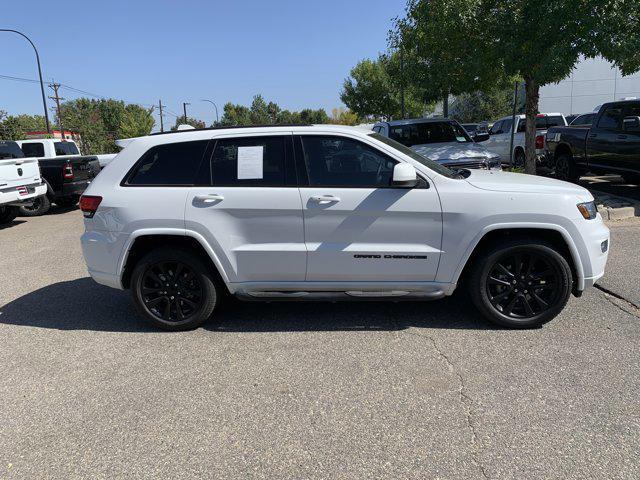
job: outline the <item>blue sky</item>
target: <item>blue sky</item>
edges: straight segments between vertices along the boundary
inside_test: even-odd
[[[210,123],[215,118],[211,105],[198,101],[203,98],[212,99],[221,111],[225,102],[248,104],[256,92],[288,109],[325,108],[328,112],[341,105],[339,93],[343,79],[358,60],[375,55],[386,48],[386,37],[393,18],[404,13],[405,0],[239,1],[198,1],[134,0],[124,1],[66,0],[62,2],[38,1],[21,2],[4,0],[0,19],[0,27],[20,30],[30,36],[40,51],[45,82],[52,79],[80,90],[137,103],[152,104],[161,99],[171,112],[181,115],[182,101],[191,102],[187,113]],[[35,59],[29,44],[18,35],[0,32],[0,75],[37,79]],[[13,113],[42,113],[39,85],[0,79],[0,109]],[[70,99],[82,95],[62,88],[61,95]],[[169,116],[164,120],[173,124],[176,117]]]

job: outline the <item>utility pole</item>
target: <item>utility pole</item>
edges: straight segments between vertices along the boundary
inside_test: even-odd
[[[161,100],[159,100],[159,110],[160,124],[161,132],[164,132],[163,123],[163,108]]]
[[[185,124],[187,124],[187,113],[186,106],[189,105],[190,105],[190,103],[184,102],[183,103],[184,121]]]
[[[48,97],[56,102],[56,107],[58,119],[58,123],[61,133],[61,138],[65,141],[65,137],[64,128],[62,122],[60,106],[60,100],[64,100],[65,98],[59,97],[58,90],[61,85],[58,83],[54,82],[48,86],[54,90],[54,97]]]

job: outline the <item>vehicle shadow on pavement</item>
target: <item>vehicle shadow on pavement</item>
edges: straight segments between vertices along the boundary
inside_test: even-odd
[[[464,294],[460,293],[450,298],[429,302],[389,302],[385,301],[327,302],[244,302],[231,298],[224,298],[220,308],[203,328],[213,332],[349,331],[368,330],[392,331],[405,329],[409,327],[484,330],[496,328],[483,319],[473,308]],[[0,307],[0,323],[23,326],[64,330],[84,330],[126,332],[161,332],[148,325],[137,315],[128,292],[111,289],[97,284],[88,277],[69,281],[56,283],[31,292]]]
[[[5,224],[0,224],[0,230],[13,227],[23,223],[25,223],[25,221],[23,220],[14,220]]]

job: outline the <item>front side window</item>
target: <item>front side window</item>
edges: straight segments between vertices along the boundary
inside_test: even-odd
[[[387,187],[391,185],[394,167],[397,162],[383,153],[359,141],[344,137],[330,136],[302,136],[304,162],[308,173],[310,186],[369,188]],[[371,135],[380,135],[375,133]]]
[[[54,142],[54,147],[56,156],[75,155],[80,154],[75,143],[69,142]]]
[[[200,166],[208,141],[183,142],[158,145],[148,150],[137,163],[128,177],[127,185],[167,186],[178,185],[192,185],[197,172]]]
[[[24,153],[26,157],[44,157],[44,147],[43,143],[39,142],[35,142],[33,143],[23,143],[21,148]]]
[[[502,133],[501,126],[502,128],[503,121],[499,121],[495,123],[494,124],[489,131],[490,135],[494,135],[497,134]]]
[[[590,125],[595,115],[594,113],[588,113],[590,114],[586,114],[580,115],[574,119],[571,123],[571,125]]]
[[[454,142],[461,143],[473,142],[466,132],[460,125],[455,122],[444,121],[442,122],[429,122],[400,125],[394,125],[390,127],[390,132],[389,137],[408,147],[416,145],[439,143],[450,143]]]
[[[622,118],[622,107],[613,105],[608,107],[601,116],[598,122],[598,128],[606,129],[611,130],[619,130]]]
[[[295,171],[287,167],[285,143],[288,139],[283,136],[266,136],[262,137],[250,137],[223,139],[217,141],[209,166],[209,171],[204,174],[209,176],[211,186],[241,186],[272,187],[285,186],[292,183],[295,176]]]

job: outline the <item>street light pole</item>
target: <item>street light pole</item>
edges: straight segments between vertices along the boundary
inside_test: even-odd
[[[218,111],[216,104],[212,101],[207,99],[201,99],[201,101],[209,102],[210,103],[214,106],[216,115],[216,122],[219,122]]]
[[[41,93],[44,111],[47,133],[50,134],[51,132],[48,114],[44,89],[44,85],[42,77],[41,66],[40,61],[39,54],[34,44],[28,36],[21,32],[16,30],[8,29],[0,29],[0,32],[10,32],[15,33],[23,37],[30,43],[34,50],[36,56],[39,78],[41,90]]]

